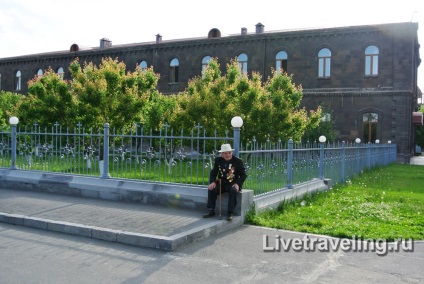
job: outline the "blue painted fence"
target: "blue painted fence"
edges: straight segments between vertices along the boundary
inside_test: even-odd
[[[188,133],[181,132],[176,134],[166,125],[158,132],[148,131],[137,125],[129,131],[110,129],[107,123],[99,130],[86,129],[79,125],[74,128],[63,128],[57,124],[49,128],[43,128],[35,124],[31,126],[21,127],[13,125],[8,129],[0,129],[0,167],[15,170],[25,170],[51,172],[79,175],[97,176],[103,179],[114,178],[178,184],[207,185],[209,172],[220,145],[224,143],[231,143],[236,153],[244,162],[248,175],[244,188],[253,189],[256,195],[291,188],[295,185],[315,179],[331,179],[333,184],[345,182],[365,169],[370,169],[379,166],[384,166],[396,161],[396,144],[334,143],[294,143],[291,139],[286,143],[268,141],[262,144],[257,143],[255,139],[244,145],[240,143],[241,129],[235,126],[232,138],[227,130],[224,137],[206,134],[199,125],[192,131]]]

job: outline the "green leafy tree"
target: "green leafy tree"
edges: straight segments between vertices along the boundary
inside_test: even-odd
[[[318,141],[320,136],[323,135],[325,136],[328,142],[333,142],[336,138],[336,134],[334,130],[334,122],[333,118],[332,113],[329,109],[323,108],[322,107],[323,110],[321,114],[321,118],[318,126],[313,128],[307,129],[306,130],[302,138],[302,142],[316,142]]]
[[[197,77],[190,81],[186,92],[178,95],[178,106],[173,117],[172,124],[178,128],[191,129],[198,123],[203,126],[208,133],[214,133],[215,128],[218,132],[217,135],[221,136],[225,135],[225,129],[229,129],[232,116],[241,116],[244,121],[242,140],[247,142],[255,137],[258,142],[265,142],[268,138],[272,141],[278,138],[286,141],[290,138],[299,142],[306,129],[316,127],[320,122],[321,108],[308,113],[305,109],[299,107],[302,96],[302,89],[293,84],[291,78],[284,73],[273,72],[273,76],[262,86],[260,73],[253,72],[251,80],[246,74],[241,74],[236,60],[232,60],[227,66],[226,76],[222,76],[216,59],[211,59],[202,77]]]
[[[23,95],[15,93],[9,92],[0,91],[0,127],[3,127],[9,125],[9,118],[13,116],[21,116],[18,112],[18,107],[20,103],[24,98]]]
[[[69,126],[74,124],[76,115],[76,99],[70,89],[68,82],[64,80],[50,68],[46,70],[42,76],[36,76],[29,82],[28,95],[19,106],[20,119],[23,124],[30,124],[36,122],[41,125],[51,125],[57,122],[60,124]]]
[[[231,115],[235,115],[234,107],[234,101],[231,100],[235,97],[231,93],[233,86],[228,86],[229,82],[226,78],[221,76],[219,66],[216,60],[211,60],[205,70],[203,77],[196,77],[189,81],[187,90],[177,96],[177,108],[172,118],[171,125],[177,129],[189,130],[198,124],[203,126],[207,133],[214,133],[215,128],[220,132],[216,134],[220,136],[225,135],[225,128],[231,119]],[[226,97],[229,92],[231,97]]]

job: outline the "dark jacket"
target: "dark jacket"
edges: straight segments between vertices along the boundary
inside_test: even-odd
[[[220,157],[215,158],[214,166],[210,173],[209,183],[215,182],[221,178],[223,186],[232,185],[236,183],[239,185],[240,191],[244,182],[247,177],[245,169],[243,163],[241,159],[233,155],[231,159],[227,162],[224,158]]]

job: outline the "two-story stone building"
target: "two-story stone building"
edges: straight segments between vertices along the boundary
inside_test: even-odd
[[[414,154],[415,134],[414,124],[422,124],[422,118],[413,115],[418,106],[418,99],[422,95],[417,85],[417,71],[421,61],[419,53],[420,46],[417,38],[418,23],[407,22],[386,24],[314,29],[290,30],[266,32],[263,24],[257,23],[255,32],[249,33],[246,28],[241,28],[240,34],[223,37],[218,29],[211,29],[206,37],[164,41],[158,33],[154,42],[119,45],[113,46],[111,41],[105,38],[101,39],[99,47],[85,48],[77,44],[72,44],[69,50],[0,59],[0,90],[26,93],[28,81],[49,67],[63,74],[64,78],[69,79],[68,66],[77,56],[82,64],[84,61],[99,64],[103,57],[112,57],[124,62],[129,70],[134,70],[138,64],[143,68],[153,66],[155,72],[161,74],[157,89],[164,94],[184,91],[190,78],[200,75],[206,63],[213,57],[217,58],[224,73],[225,65],[237,57],[241,70],[250,74],[254,71],[261,72],[264,81],[271,74],[272,68],[276,70],[282,69],[293,75],[293,80],[296,85],[302,85],[303,95],[302,105],[308,108],[316,109],[319,104],[328,110],[335,125],[338,140],[353,141],[358,138],[365,142],[374,143],[377,139],[383,143],[390,141],[398,145],[398,161],[409,162],[410,157]]]

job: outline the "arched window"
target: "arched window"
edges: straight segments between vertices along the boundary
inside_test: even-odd
[[[208,63],[211,59],[211,57],[209,56],[205,56],[204,58],[203,56],[202,63],[202,75],[203,75]]]
[[[377,138],[378,113],[364,113],[362,116],[362,141],[365,143],[370,142],[370,143],[376,140]]]
[[[139,63],[140,71],[144,71],[148,68],[147,61],[143,61],[145,60],[142,61]]]
[[[318,54],[318,77],[322,78],[329,77],[330,77],[331,56],[331,52],[329,49],[325,48],[324,48],[320,50]]]
[[[248,56],[244,53],[243,53],[239,55],[237,59],[238,60],[238,64],[240,72],[243,74],[247,74],[247,68]]]
[[[177,58],[175,58],[171,60],[169,68],[169,82],[172,83],[177,83],[178,81],[178,74],[179,62]]]
[[[63,67],[59,67],[57,71],[57,73],[62,80],[63,80],[64,76],[64,71]]]
[[[331,122],[331,114],[327,112],[323,112],[321,117],[321,121],[324,122]]]
[[[375,46],[368,46],[365,51],[365,76],[377,76],[378,74],[378,61],[379,49]]]
[[[15,78],[15,89],[16,91],[20,91],[21,89],[21,85],[22,77],[21,79],[22,74],[21,76],[21,71],[18,70],[16,73]]]
[[[278,75],[281,71],[286,72],[287,72],[287,54],[285,51],[281,51],[277,53],[276,58],[276,71]]]
[[[0,91],[1,89],[1,80],[2,82],[1,77],[1,72],[0,75]]]
[[[38,78],[39,77],[43,75],[43,70],[42,69],[38,69],[37,74]]]

